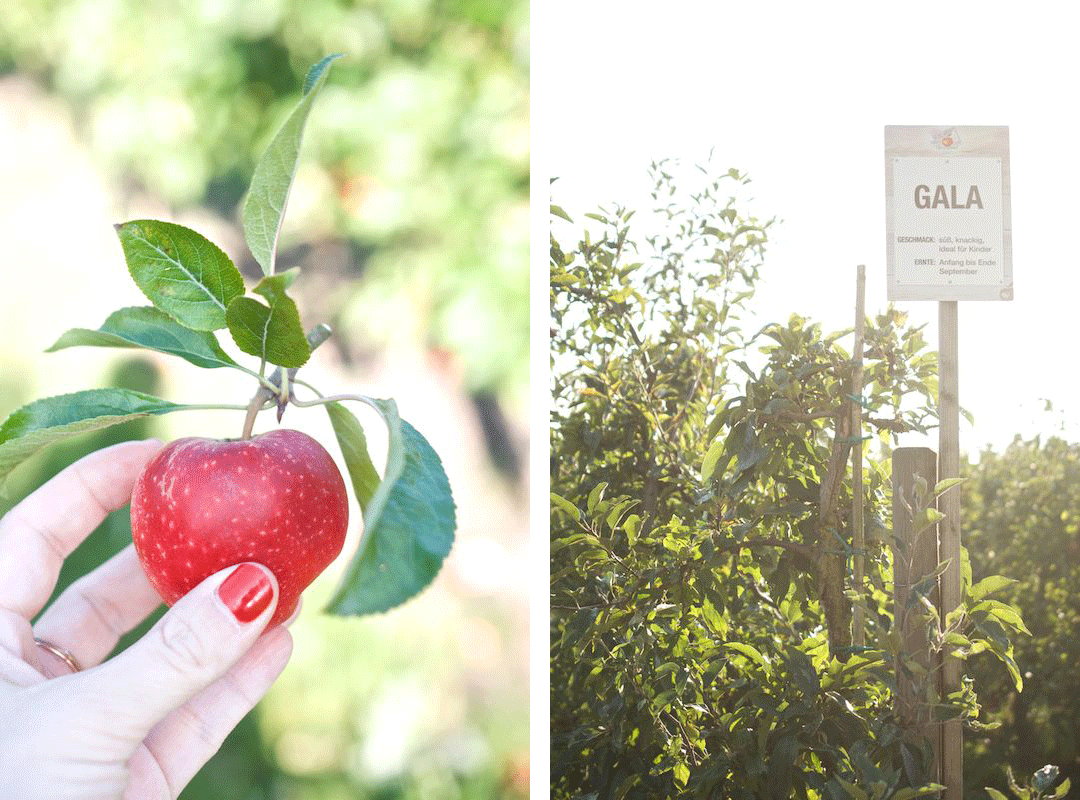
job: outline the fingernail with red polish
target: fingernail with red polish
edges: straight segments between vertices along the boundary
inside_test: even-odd
[[[273,589],[271,581],[263,570],[252,564],[245,563],[238,566],[220,585],[217,591],[219,597],[238,621],[242,623],[248,623],[256,619],[269,605],[273,598]]]

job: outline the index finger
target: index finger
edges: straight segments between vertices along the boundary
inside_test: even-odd
[[[55,476],[17,505],[0,520],[0,607],[30,619],[44,606],[53,590],[64,559],[102,522],[106,515],[128,503],[134,482],[146,463],[162,445],[158,440],[152,440],[119,443],[87,455]]]

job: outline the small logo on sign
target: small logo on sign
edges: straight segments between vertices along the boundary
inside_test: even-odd
[[[955,128],[949,128],[932,131],[931,140],[936,147],[943,150],[953,150],[959,147],[960,140]]]

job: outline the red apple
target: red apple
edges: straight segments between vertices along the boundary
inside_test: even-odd
[[[270,624],[281,622],[293,614],[300,594],[340,552],[347,531],[348,509],[345,483],[330,454],[312,438],[295,430],[279,429],[245,440],[179,439],[163,447],[146,466],[134,485],[131,501],[131,519],[134,544],[149,580],[169,606],[207,577],[228,566],[247,561],[259,562],[271,570],[279,584],[279,602]]]

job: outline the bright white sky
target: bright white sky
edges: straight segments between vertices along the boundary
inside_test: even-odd
[[[573,215],[611,201],[645,209],[648,202],[647,164],[664,156],[702,162],[714,146],[716,166],[734,166],[752,177],[753,213],[782,218],[773,231],[757,305],[763,319],[785,320],[792,311],[816,318],[829,330],[852,325],[855,265],[867,264],[867,313],[885,307],[884,125],[1009,125],[1011,142],[1014,301],[960,303],[960,400],[975,416],[975,427],[961,421],[961,448],[971,453],[988,443],[1001,448],[1016,434],[1061,433],[1080,440],[1080,404],[1077,357],[1080,285],[1080,163],[1075,142],[1080,136],[1076,80],[1080,73],[1072,14],[1063,16],[1067,4],[1028,2],[1006,15],[995,4],[950,2],[877,5],[873,3],[688,2],[676,0],[655,4],[580,0],[550,0],[534,8],[534,163],[559,179],[553,197]],[[937,346],[936,302],[897,303],[917,323],[928,322],[927,339]],[[1053,401],[1054,412],[1045,413],[1043,397]]]

